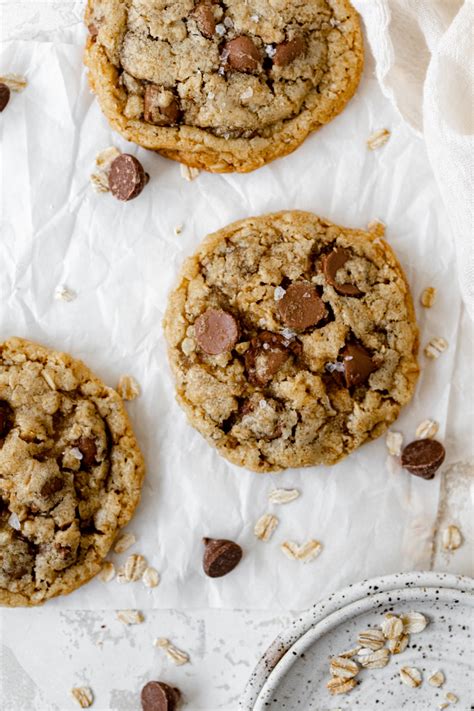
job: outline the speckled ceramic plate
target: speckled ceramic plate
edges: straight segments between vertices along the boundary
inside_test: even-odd
[[[434,710],[446,701],[445,694],[451,691],[460,699],[453,709],[465,711],[474,709],[474,636],[473,632],[474,610],[474,580],[465,577],[433,573],[416,572],[394,575],[359,583],[334,594],[316,605],[294,621],[273,643],[259,662],[247,685],[239,706],[242,711],[331,711],[346,709],[397,711],[415,711]],[[331,696],[325,686],[329,678],[328,664],[329,658],[356,646],[358,632],[380,623],[385,612],[402,613],[411,611],[422,612],[430,621],[423,633],[412,635],[407,649],[401,654],[392,656],[388,665],[382,669],[364,670],[358,675],[359,685],[346,695]],[[417,667],[423,674],[423,683],[417,688],[410,688],[401,682],[399,672],[401,666]],[[447,680],[441,689],[428,684],[428,677],[436,670],[442,670]]]

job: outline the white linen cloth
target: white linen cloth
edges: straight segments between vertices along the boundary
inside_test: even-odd
[[[354,5],[363,17],[369,42],[376,61],[376,74],[383,92],[393,103],[406,121],[419,133],[423,134],[429,157],[452,227],[455,243],[461,292],[470,315],[474,318],[474,271],[472,170],[473,156],[474,100],[473,82],[474,72],[473,42],[474,24],[474,0],[353,0]]]

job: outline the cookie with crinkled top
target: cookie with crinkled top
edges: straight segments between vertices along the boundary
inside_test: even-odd
[[[85,54],[90,83],[108,120],[126,139],[190,166],[215,172],[250,171],[296,149],[310,133],[332,120],[344,107],[356,90],[363,67],[363,40],[358,15],[348,0],[88,0],[85,20],[89,33]]]
[[[391,247],[381,237],[381,227],[367,231],[342,227],[307,212],[289,211],[241,220],[207,237],[196,254],[185,261],[177,288],[170,294],[164,325],[179,401],[192,425],[231,462],[259,472],[321,464],[333,465],[368,440],[381,436],[412,397],[419,372],[417,361],[418,333],[410,290],[402,269]]]
[[[144,471],[143,459],[120,397],[115,391],[105,385],[81,362],[68,355],[19,338],[13,338],[0,345],[0,604],[10,606],[37,605],[55,596],[71,592],[97,574],[120,528],[128,523],[139,501]]]

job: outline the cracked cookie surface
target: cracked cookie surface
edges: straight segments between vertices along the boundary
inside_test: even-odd
[[[196,255],[185,260],[178,287],[171,293],[164,321],[170,361],[176,379],[177,397],[191,424],[231,462],[259,472],[321,464],[332,465],[368,440],[379,437],[397,417],[402,406],[411,400],[418,375],[418,333],[410,291],[402,270],[391,248],[377,232],[344,228],[307,212],[287,211],[239,221],[207,237]]]
[[[144,471],[143,460],[122,402],[118,394],[95,377],[84,364],[66,355],[18,338],[13,338],[0,345],[0,604],[12,606],[39,604],[56,595],[69,593],[98,573],[119,529],[129,521],[138,503]]]
[[[363,66],[363,45],[358,15],[347,0],[166,0],[89,0],[85,16],[89,34],[85,54],[91,87],[98,97],[103,111],[114,128],[129,140],[194,167],[219,172],[252,170],[295,149],[310,133],[329,121],[341,111],[356,89]]]

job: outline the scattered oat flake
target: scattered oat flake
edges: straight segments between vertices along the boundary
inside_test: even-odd
[[[438,705],[438,708],[442,710],[447,709],[449,707],[449,703],[445,702],[442,702],[442,703]]]
[[[130,401],[136,399],[140,394],[140,387],[138,383],[133,376],[129,375],[122,375],[119,380],[117,387],[117,391],[120,396],[123,400]]]
[[[405,685],[415,688],[421,685],[422,681],[422,675],[418,668],[412,667],[402,667],[399,672],[401,680]]]
[[[117,553],[122,553],[128,550],[136,541],[134,534],[130,533],[125,533],[118,538],[114,546],[114,551]]]
[[[438,670],[432,674],[428,679],[428,683],[433,686],[438,688],[442,686],[445,682],[445,676],[443,672],[439,670]]]
[[[100,571],[98,575],[99,579],[103,582],[109,582],[115,577],[116,573],[115,567],[112,562],[108,561],[104,562]]]
[[[454,693],[450,692],[446,693],[445,697],[450,703],[455,704],[457,703],[459,699],[458,698]]]
[[[358,642],[360,646],[375,651],[382,648],[385,643],[385,639],[384,635],[382,631],[377,629],[369,629],[363,631],[359,633],[358,638]]]
[[[444,550],[452,551],[457,549],[461,546],[463,541],[461,532],[459,528],[455,525],[451,524],[444,529],[442,533],[442,542]]]
[[[94,698],[92,690],[88,687],[75,687],[71,689],[71,695],[79,705],[82,708],[88,708],[93,705]]]
[[[269,501],[274,504],[284,504],[292,502],[300,496],[299,490],[295,489],[285,489],[275,489],[270,492],[268,496]]]
[[[145,558],[141,555],[137,554],[131,554],[127,559],[125,564],[124,569],[125,576],[128,582],[134,582],[140,580],[147,567],[147,563]]]
[[[57,287],[55,291],[54,298],[61,301],[70,302],[76,298],[77,294],[72,290],[68,288],[65,284],[62,284]]]
[[[423,291],[420,297],[420,302],[423,307],[428,308],[432,307],[434,303],[436,296],[437,290],[433,287],[426,287]]]
[[[95,160],[96,166],[96,170],[91,174],[90,179],[93,187],[96,192],[109,192],[109,174],[112,163],[121,153],[116,147],[112,146],[103,150],[98,153]]]
[[[257,538],[263,541],[268,541],[276,529],[280,520],[272,514],[268,513],[260,517],[255,525],[254,529],[254,533]]]
[[[124,567],[120,567],[117,572],[117,574],[116,579],[119,584],[125,584],[130,582],[127,578],[125,574],[125,570]]]
[[[121,610],[117,611],[116,615],[118,619],[123,623],[127,625],[134,625],[142,623],[144,621],[144,617],[142,612],[137,610]]]
[[[172,644],[168,639],[163,638],[159,638],[154,641],[154,646],[162,648],[173,663],[179,666],[186,664],[190,661],[189,655],[185,652],[179,649]]]
[[[197,168],[188,166],[182,163],[180,166],[181,175],[184,179],[188,181],[192,181],[197,178],[201,171]]]
[[[331,658],[330,665],[330,669],[331,675],[344,679],[354,678],[358,673],[360,669],[358,664],[354,660],[339,656]]]
[[[300,545],[292,541],[286,541],[281,544],[280,548],[287,557],[293,560],[298,560],[305,563],[309,562],[318,556],[322,548],[321,543],[313,539],[307,542],[307,543]]]
[[[155,568],[151,567],[147,567],[143,573],[142,577],[142,581],[146,587],[151,588],[157,587],[160,582],[160,577],[158,572]]]
[[[358,660],[362,667],[372,669],[384,667],[389,663],[390,653],[387,648],[384,647],[374,651],[369,648],[364,648],[360,649],[357,655]]]
[[[348,693],[350,691],[357,685],[357,681],[353,678],[345,679],[338,677],[333,677],[328,681],[326,685],[331,694],[335,695]]]
[[[425,356],[431,359],[437,359],[448,347],[448,342],[442,337],[433,337],[424,349]]]
[[[343,652],[339,653],[338,656],[344,658],[351,658],[357,655],[357,654],[361,648],[362,647],[358,646]]]
[[[400,456],[402,448],[403,442],[403,434],[389,430],[386,435],[386,446],[388,451],[391,456]]]
[[[17,92],[21,92],[27,87],[28,83],[27,79],[23,75],[12,73],[0,76],[0,82],[6,85],[12,91]]]
[[[392,654],[399,654],[403,652],[406,648],[408,644],[409,640],[409,634],[403,633],[400,637],[393,639],[389,639],[387,642],[387,647]]]
[[[369,137],[367,141],[367,145],[370,150],[374,150],[383,146],[389,139],[391,135],[389,129],[381,129],[376,131]]]
[[[181,234],[183,230],[183,225],[176,225],[174,228],[174,234],[177,236]]]
[[[435,437],[439,429],[439,424],[435,421],[430,419],[426,419],[420,423],[416,429],[415,435],[417,439],[431,439]]]
[[[381,626],[384,635],[386,639],[397,639],[403,632],[404,626],[402,620],[396,616],[391,614],[387,614],[384,619]]]
[[[429,621],[422,613],[416,612],[408,612],[399,616],[403,624],[404,633],[415,634],[422,632],[426,627]]]

